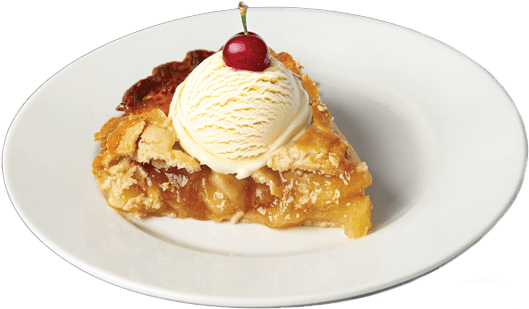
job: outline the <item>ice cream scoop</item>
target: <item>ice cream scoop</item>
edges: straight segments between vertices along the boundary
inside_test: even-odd
[[[235,174],[241,180],[265,165],[270,154],[280,147],[297,139],[311,123],[312,115],[309,105],[309,98],[299,78],[295,76],[276,59],[271,58],[270,66],[260,73],[244,70],[236,70],[226,65],[222,56],[222,52],[218,52],[202,62],[176,89],[169,113],[183,149],[201,162],[217,172],[227,174]]]

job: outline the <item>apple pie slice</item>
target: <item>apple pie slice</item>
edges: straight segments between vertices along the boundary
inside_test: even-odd
[[[352,147],[337,127],[327,107],[322,103],[316,86],[301,70],[301,66],[289,54],[271,52],[272,56],[299,77],[310,98],[310,106],[313,116],[311,125],[297,140],[276,150],[267,160],[267,164],[244,179],[238,179],[232,174],[217,173],[188,154],[181,147],[171,119],[167,117],[172,96],[176,88],[197,65],[214,53],[202,50],[190,51],[182,62],[171,62],[155,68],[152,75],[138,82],[127,91],[117,109],[125,113],[121,116],[110,119],[95,136],[95,140],[101,142],[101,151],[94,161],[92,171],[109,205],[137,217],[164,216],[202,220],[225,221],[262,224],[272,228],[283,228],[297,226],[341,227],[349,238],[365,237],[371,226],[370,219],[373,206],[364,191],[373,182],[366,163],[362,162]]]

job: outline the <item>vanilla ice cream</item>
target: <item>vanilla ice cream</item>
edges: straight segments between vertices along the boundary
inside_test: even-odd
[[[296,77],[277,60],[272,57],[270,66],[262,72],[255,72],[243,70],[236,70],[226,65],[220,51],[205,60],[176,88],[169,113],[183,149],[216,172],[237,174],[236,177],[240,179],[247,177],[256,170],[266,165],[267,159],[272,152],[298,138],[311,123],[312,115],[309,105],[309,98],[301,83],[300,79]]]

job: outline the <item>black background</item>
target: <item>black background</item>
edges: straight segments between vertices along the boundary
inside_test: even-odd
[[[237,7],[237,1],[212,4],[182,2],[144,3],[124,6],[113,4],[76,3],[71,7],[41,3],[24,6],[16,4],[17,9],[12,11],[13,18],[4,28],[5,75],[4,90],[21,89],[9,94],[9,100],[3,104],[17,110],[35,90],[54,74],[75,60],[102,45],[129,34],[151,26],[183,17]],[[308,7],[355,14],[390,22],[434,37],[454,47],[483,66],[499,80],[523,112],[526,96],[522,83],[527,82],[527,60],[525,56],[526,24],[522,23],[523,13],[519,7],[507,6],[480,6],[437,4],[406,5],[398,3],[387,5],[379,3],[365,5],[328,2]],[[351,301],[354,306],[368,307],[377,306],[398,306],[423,307],[445,303],[454,306],[484,304],[487,309],[492,301],[498,301],[502,308],[521,308],[521,287],[524,283],[522,252],[525,242],[520,206],[524,204],[520,199],[491,233],[455,260],[431,274],[395,289]],[[36,300],[39,304],[72,305],[114,305],[123,306],[138,304],[149,306],[178,305],[177,303],[142,295],[111,285],[76,268],[51,251],[26,227],[14,209],[6,204],[8,220],[3,233],[7,240],[3,251],[8,293],[4,296],[24,302]],[[500,279],[503,283],[478,286],[460,286],[465,282],[478,277]],[[280,4],[294,7],[307,7],[307,2],[292,1]],[[250,6],[274,6],[278,3],[271,1],[255,3],[247,1]],[[227,32],[226,39],[233,34]]]

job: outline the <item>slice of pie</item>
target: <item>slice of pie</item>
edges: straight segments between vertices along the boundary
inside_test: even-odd
[[[238,179],[232,174],[217,173],[188,154],[180,147],[179,139],[168,115],[170,103],[176,88],[195,67],[215,52],[196,50],[188,53],[183,62],[171,62],[155,68],[152,75],[138,82],[127,91],[117,109],[125,113],[121,116],[110,119],[95,136],[95,140],[101,142],[101,151],[94,161],[92,171],[109,205],[137,217],[164,216],[202,220],[225,221],[262,224],[272,228],[283,228],[297,226],[341,227],[349,238],[365,236],[371,227],[370,219],[373,206],[364,191],[373,182],[366,163],[362,162],[343,134],[338,129],[328,109],[321,101],[317,87],[301,70],[301,66],[289,54],[271,52],[272,56],[302,79],[302,83],[309,95],[313,119],[307,130],[294,142],[280,148],[268,158],[267,165],[259,169],[246,178]]]

